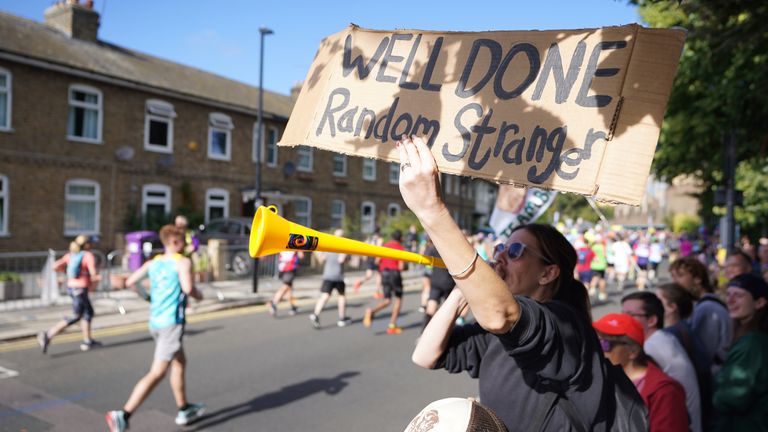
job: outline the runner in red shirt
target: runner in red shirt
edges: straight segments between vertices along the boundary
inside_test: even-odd
[[[375,314],[389,306],[392,302],[391,297],[394,296],[394,301],[387,331],[388,334],[399,334],[403,331],[397,324],[397,320],[401,307],[403,291],[403,286],[401,272],[404,268],[403,261],[387,258],[381,258],[379,267],[382,277],[382,282],[384,298],[373,307],[366,310],[363,321],[364,327],[370,327]],[[395,230],[391,236],[391,240],[383,244],[382,246],[405,251],[405,249],[401,243],[402,233],[400,230]]]

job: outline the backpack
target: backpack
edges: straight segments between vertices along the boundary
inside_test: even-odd
[[[603,359],[606,364],[605,386],[613,390],[614,397],[606,408],[606,412],[615,414],[608,430],[618,432],[649,431],[648,410],[632,381],[628,378],[621,367],[609,363],[607,359]],[[586,432],[591,430],[590,425],[585,425],[574,405],[565,395],[566,383],[542,380],[537,385],[539,391],[545,392],[546,398],[546,403],[542,403],[536,413],[531,430],[541,431],[548,413],[556,407],[560,408],[568,418],[574,429],[579,432]]]
[[[76,278],[80,277],[81,273],[82,262],[85,252],[81,250],[80,252],[70,253],[70,256],[66,272],[68,278]]]

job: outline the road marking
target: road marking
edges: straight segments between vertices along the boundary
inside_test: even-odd
[[[197,323],[217,319],[238,316],[254,313],[267,312],[267,306],[262,304],[260,305],[254,305],[224,309],[196,314],[191,314],[187,316],[187,323]],[[122,325],[100,329],[94,329],[92,332],[94,339],[123,335],[147,330],[147,321]],[[0,343],[0,353],[5,353],[36,348],[40,349],[35,336],[10,342]],[[79,331],[57,335],[52,344],[80,342],[82,337]],[[296,303],[301,306],[316,304],[316,298],[298,300]],[[365,297],[370,297],[370,293],[347,294],[348,300]],[[405,288],[404,286],[404,291],[417,291],[421,289]]]
[[[0,367],[0,379],[2,379],[11,378],[20,375],[17,371],[9,369],[2,367]]]

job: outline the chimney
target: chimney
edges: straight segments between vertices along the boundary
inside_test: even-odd
[[[93,0],[87,0],[82,4],[77,0],[66,0],[57,2],[45,10],[44,16],[45,24],[52,28],[60,31],[72,38],[93,42],[97,42],[97,36],[99,25],[99,14],[93,10]]]
[[[302,89],[303,83],[302,81],[297,81],[291,88],[290,94],[292,102],[296,102]]]

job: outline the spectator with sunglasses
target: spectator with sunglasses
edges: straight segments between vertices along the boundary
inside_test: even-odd
[[[685,393],[681,385],[662,371],[645,353],[643,349],[645,338],[642,325],[630,315],[613,313],[605,316],[592,324],[598,333],[602,350],[606,358],[616,365],[620,366],[635,385],[649,410],[650,432],[661,431],[670,432],[675,431],[688,432],[688,422],[685,416],[681,415],[686,410]]]
[[[397,144],[401,162],[400,189],[404,201],[418,218],[440,254],[457,285],[426,326],[412,355],[413,362],[425,368],[444,369],[451,373],[466,371],[479,381],[479,398],[502,419],[510,431],[535,430],[562,431],[574,426],[567,414],[552,402],[562,396],[570,400],[581,418],[582,428],[589,430],[608,430],[614,422],[613,389],[606,378],[610,366],[604,358],[595,332],[591,325],[589,298],[585,286],[573,278],[577,258],[575,251],[565,237],[552,226],[535,224],[521,226],[512,231],[507,241],[498,251],[493,264],[485,263],[465,238],[440,196],[437,165],[423,139],[403,137]],[[477,322],[456,328],[454,321],[468,305]],[[542,406],[548,407],[541,422],[533,414]]]

